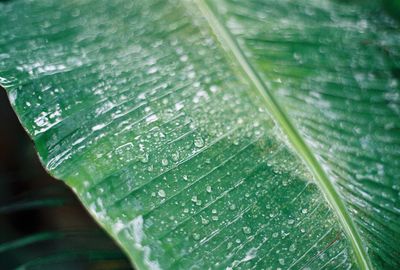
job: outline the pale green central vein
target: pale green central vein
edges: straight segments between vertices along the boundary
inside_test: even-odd
[[[315,177],[320,188],[335,212],[348,236],[354,251],[360,269],[372,269],[372,267],[358,232],[342,200],[320,164],[288,118],[285,113],[280,107],[257,73],[246,58],[242,51],[227,29],[218,19],[213,11],[204,0],[194,0],[222,46],[230,52],[236,60],[241,68],[265,102],[267,108],[281,128],[287,136],[290,142],[300,156],[305,162]]]

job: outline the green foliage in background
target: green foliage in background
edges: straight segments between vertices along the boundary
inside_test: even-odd
[[[99,224],[116,240],[138,269],[397,269],[400,265],[400,25],[379,2],[362,3],[327,0],[276,1],[268,0],[196,0],[105,1],[101,0],[39,1],[18,0],[0,3],[0,79],[22,123],[34,141],[41,160],[50,173],[70,186]]]

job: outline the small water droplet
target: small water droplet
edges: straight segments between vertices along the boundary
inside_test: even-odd
[[[292,244],[291,246],[290,244],[289,251],[293,252],[297,249],[296,248],[295,244]]]
[[[198,199],[197,200],[197,196],[192,196],[191,201],[195,203],[196,203]]]
[[[217,221],[219,219],[218,216],[212,216],[212,220]]]
[[[189,72],[187,76],[188,76],[189,79],[191,79],[195,78],[196,74],[194,71],[190,71],[192,72]]]
[[[211,87],[210,85],[210,90],[213,94],[214,93],[218,91],[218,87],[216,85],[212,85]]]
[[[271,235],[275,238],[278,237],[279,234],[276,232],[275,232]]]
[[[165,191],[162,189],[161,188],[158,192],[158,195],[162,198],[164,198],[166,195]]]
[[[236,208],[235,204],[231,204],[229,207],[230,210],[235,210]]]
[[[217,210],[216,209],[212,209],[212,213],[215,214],[217,213]]]
[[[173,161],[178,161],[179,159],[179,155],[180,157],[179,151],[177,151],[171,155]]]
[[[199,240],[200,238],[200,234],[196,233],[195,234],[194,232],[193,237],[195,240]]]
[[[187,175],[183,175],[183,180],[187,181],[188,180],[188,176]]]
[[[280,264],[283,265],[285,264],[285,260],[282,258],[280,258],[279,261]]]
[[[201,220],[202,224],[206,225],[207,224],[210,222],[206,219],[202,217],[201,216]]]
[[[199,136],[195,138],[194,141],[194,145],[199,148],[202,148],[204,145],[204,141],[202,137]]]
[[[189,211],[188,207],[187,209],[186,207],[183,211],[184,213],[188,213]]]
[[[149,161],[149,157],[147,153],[143,153],[139,158],[139,160],[143,163],[147,163]]]
[[[302,213],[305,214],[309,211],[305,208],[303,210],[302,208]]]
[[[211,186],[207,186],[206,189],[207,192],[210,193],[212,192],[212,187]]]
[[[158,70],[158,68],[156,67],[150,67],[152,68],[148,69],[147,73],[149,74],[153,74],[157,72]]]
[[[185,62],[188,60],[188,56],[187,55],[183,55],[180,57],[180,61]]]
[[[163,166],[167,166],[169,162],[168,161],[167,159],[162,159],[161,163],[162,163]]]
[[[290,225],[294,224],[294,220],[293,219],[289,219],[287,223]]]
[[[246,234],[250,234],[251,233],[251,229],[248,227],[246,226],[242,228],[244,233]]]

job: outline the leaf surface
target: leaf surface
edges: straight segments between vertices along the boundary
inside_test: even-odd
[[[399,155],[400,151],[399,114],[399,25],[376,5],[347,4],[331,1],[198,1],[92,1],[19,0],[0,4],[0,78],[22,123],[35,142],[41,160],[50,173],[70,185],[93,216],[122,247],[138,269],[268,269],[309,269],[395,268],[399,263],[399,222]]]

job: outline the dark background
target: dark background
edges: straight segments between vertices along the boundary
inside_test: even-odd
[[[0,269],[14,269],[25,265],[27,269],[130,269],[129,264],[120,250],[89,216],[72,192],[63,182],[51,178],[42,167],[36,154],[33,144],[24,131],[10,105],[5,90],[0,87]]]

